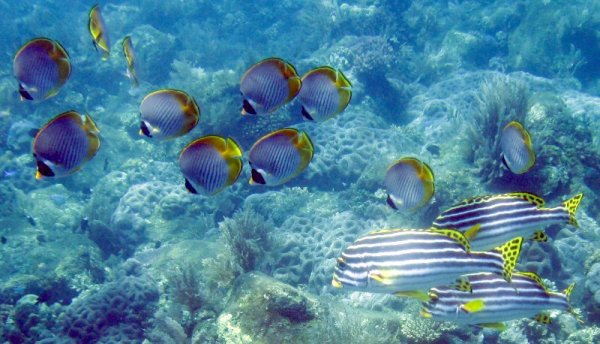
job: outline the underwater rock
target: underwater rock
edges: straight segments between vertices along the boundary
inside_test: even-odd
[[[336,299],[320,298],[275,280],[263,274],[254,272],[239,276],[234,283],[227,306],[217,319],[217,334],[219,343],[323,343],[331,341],[353,343],[389,343],[393,342],[410,343],[430,343],[445,337],[450,342],[457,339],[455,335],[447,332],[455,327],[421,319],[409,313],[392,313],[376,312],[348,306]]]

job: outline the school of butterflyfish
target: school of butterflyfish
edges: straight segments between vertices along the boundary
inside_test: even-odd
[[[445,210],[426,229],[382,229],[369,232],[343,250],[334,269],[332,283],[333,287],[365,292],[385,293],[414,298],[424,303],[420,314],[427,318],[501,329],[504,321],[530,317],[542,323],[549,323],[550,317],[546,312],[553,309],[574,312],[569,303],[574,284],[559,292],[549,290],[536,273],[515,271],[523,240],[548,241],[543,227],[553,224],[578,226],[575,216],[583,195],[577,194],[556,207],[546,207],[541,197],[524,191],[503,194],[479,196],[464,200]],[[299,117],[309,121],[323,122],[343,112],[352,99],[351,84],[341,70],[326,66],[317,67],[300,76],[292,64],[280,58],[272,57],[255,63],[240,77],[241,115],[258,116],[273,113],[295,99],[301,104]],[[100,148],[100,132],[90,115],[70,110],[53,117],[36,133],[32,146],[36,167],[35,179],[63,177],[79,171],[85,163],[94,157]],[[235,183],[243,169],[244,152],[234,138],[208,135],[193,140],[182,149],[178,161],[186,189],[192,194],[215,195]],[[314,154],[313,143],[307,133],[293,128],[282,128],[258,138],[245,155],[251,170],[249,184],[281,185],[297,177],[309,166]],[[13,71],[18,83],[18,92],[22,100],[41,101],[57,95],[70,76],[72,67],[69,55],[61,44],[49,38],[35,38],[24,44],[14,56]],[[194,98],[183,90],[164,88],[149,93],[141,100],[139,133],[151,140],[167,140],[185,136],[198,125],[201,114],[200,107]],[[390,164],[381,181],[387,193],[386,203],[395,210],[414,212],[428,204],[435,192],[433,171],[428,164],[414,157],[403,157]],[[533,168],[536,159],[531,137],[521,123],[513,121],[504,126],[499,138],[500,160],[505,168],[513,174],[523,174]],[[99,5],[94,5],[89,13],[88,29],[94,46],[104,60],[110,57],[111,47],[107,29]],[[139,85],[133,41],[126,35],[121,44],[129,77],[134,87]]]

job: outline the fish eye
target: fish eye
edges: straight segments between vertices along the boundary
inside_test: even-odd
[[[337,261],[337,268],[342,271],[344,271],[348,266],[346,262],[341,258],[338,258]]]

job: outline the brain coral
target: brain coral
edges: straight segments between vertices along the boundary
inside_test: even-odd
[[[160,293],[155,283],[147,277],[141,276],[124,276],[116,281],[106,284],[97,292],[75,302],[69,306],[62,319],[64,332],[69,336],[81,342],[86,343],[108,342],[106,337],[113,337],[119,343],[126,338],[130,340],[143,337],[143,329],[152,315]]]

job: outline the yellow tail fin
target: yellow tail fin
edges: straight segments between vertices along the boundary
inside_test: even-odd
[[[510,282],[512,278],[512,274],[515,267],[520,254],[523,241],[523,237],[518,237],[511,240],[494,250],[498,252],[502,255],[504,263],[503,272],[503,276],[506,281]]]
[[[579,205],[583,197],[583,193],[581,193],[574,196],[568,200],[562,203],[563,207],[566,209],[569,214],[569,224],[574,225],[572,226],[578,227],[578,225],[575,215],[576,217],[576,212]]]

